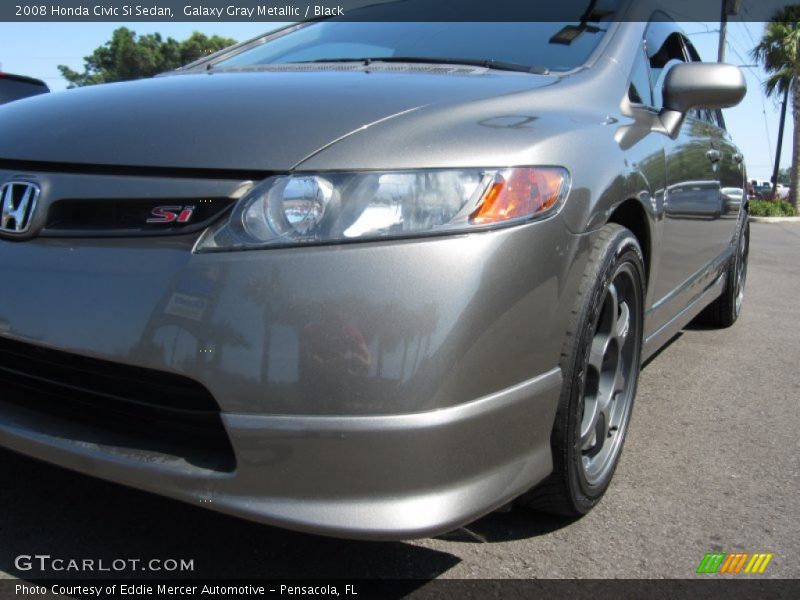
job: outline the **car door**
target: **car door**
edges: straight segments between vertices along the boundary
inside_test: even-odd
[[[666,187],[660,251],[658,255],[658,277],[653,281],[655,303],[652,318],[655,327],[665,323],[702,292],[708,286],[711,275],[709,267],[723,251],[729,226],[722,220],[726,209],[722,200],[720,175],[725,149],[722,131],[706,119],[703,111],[690,111],[677,138],[666,142]],[[695,60],[697,55],[677,26],[670,22],[653,22],[648,28],[646,43],[653,84],[655,109],[661,109],[663,101],[661,95],[664,78],[673,65]]]
[[[735,235],[740,212],[742,208],[742,200],[746,198],[745,181],[745,173],[743,155],[730,136],[726,129],[724,119],[721,111],[708,111],[711,120],[719,135],[718,140],[721,152],[719,173],[720,177],[720,184],[723,191],[729,190],[729,194],[723,193],[723,200],[724,212],[722,218],[725,222],[725,240],[730,243]]]

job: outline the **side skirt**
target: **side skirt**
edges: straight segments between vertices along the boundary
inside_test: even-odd
[[[665,344],[692,320],[709,304],[721,295],[725,287],[727,276],[726,272],[722,272],[718,277],[706,290],[669,321],[645,339],[642,354],[642,363],[651,357]]]

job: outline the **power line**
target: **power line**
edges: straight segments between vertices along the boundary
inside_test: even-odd
[[[739,37],[732,32],[734,31],[729,31],[729,42],[732,42],[735,47],[740,51],[746,53],[749,57],[750,50],[747,49],[747,44],[741,41]]]
[[[745,41],[740,38],[738,32],[735,36],[731,31],[731,37],[739,49],[743,52],[750,56],[755,45],[755,44],[750,45]]]
[[[747,59],[744,58],[740,52],[740,49],[737,44],[731,42],[736,40],[731,37],[727,43],[728,48],[736,55],[746,68],[755,69],[760,69],[760,67],[753,67],[747,64]],[[759,70],[751,71],[752,76],[758,80],[761,85],[764,85],[765,81],[759,75]]]
[[[746,22],[742,22],[739,24],[741,24],[751,42],[753,47],[757,46],[757,43],[751,34]]]
[[[750,55],[749,51],[742,49],[747,46],[736,38],[730,35],[730,39],[734,42],[732,45],[728,42],[728,46],[735,55],[744,63],[747,63],[740,52]],[[762,86],[766,86],[766,79],[760,78],[761,69],[758,64],[754,67],[748,64],[744,64],[741,66],[753,69],[751,72],[752,76],[756,78]],[[780,103],[779,99],[773,98],[773,107],[776,108]]]
[[[772,150],[772,145],[766,110],[766,106],[764,97],[765,95],[760,88],[758,95],[762,104],[762,111],[764,122],[765,132],[768,148],[767,153],[771,156]],[[726,42],[726,44],[733,54],[737,56],[741,61],[742,63],[746,63],[739,50],[737,39],[729,35],[729,38]],[[758,67],[753,67],[743,64],[743,67],[749,69],[751,76],[758,80],[760,85],[763,86],[764,82],[758,75]],[[773,163],[771,167],[775,167]]]

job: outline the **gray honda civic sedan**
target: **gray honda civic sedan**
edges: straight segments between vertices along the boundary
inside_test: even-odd
[[[67,468],[252,520],[303,531],[354,538],[397,539],[434,535],[454,529],[514,500],[538,510],[580,516],[597,504],[609,487],[628,430],[641,365],[695,317],[722,328],[735,322],[742,305],[748,254],[747,206],[724,203],[720,189],[745,187],[744,159],[726,131],[721,109],[737,104],[745,94],[745,81],[736,66],[702,63],[691,43],[665,13],[605,12],[566,22],[368,22],[327,20],[293,25],[218,53],[166,76],[43,95],[0,106],[0,446]]]

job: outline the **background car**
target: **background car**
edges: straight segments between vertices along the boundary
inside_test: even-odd
[[[779,199],[785,200],[789,195],[790,187],[779,182],[775,187],[773,192],[773,185],[770,181],[764,180],[753,179],[748,182],[748,199],[766,200]]]
[[[47,85],[40,80],[29,77],[0,72],[0,104],[6,103],[36,95],[47,93],[50,91]]]
[[[762,200],[768,200],[772,199],[773,195],[772,185],[768,183],[758,183],[753,186],[753,191],[755,199]]]
[[[740,187],[723,187],[721,191],[724,206],[726,212],[738,212],[742,204],[744,193],[744,189]]]
[[[776,198],[784,200],[788,198],[790,190],[789,186],[781,183],[778,183],[776,187],[776,193],[775,191]]]

